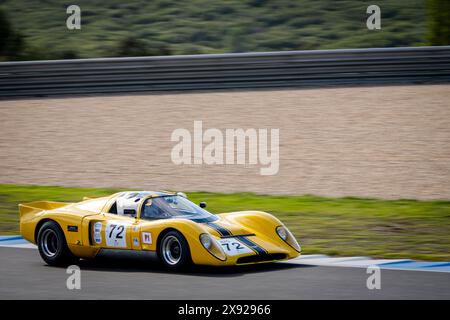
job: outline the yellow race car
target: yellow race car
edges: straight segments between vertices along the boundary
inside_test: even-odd
[[[86,198],[79,203],[67,203],[42,201],[20,204],[20,232],[25,239],[37,245],[42,258],[48,265],[60,265],[74,263],[80,258],[87,259],[95,258],[99,253],[108,251],[119,252],[136,252],[156,255],[168,269],[179,269],[190,264],[221,266],[260,263],[290,259],[300,255],[301,248],[292,233],[276,218],[270,214],[258,211],[248,211],[225,213],[215,215],[205,210],[206,204],[202,201],[198,206],[190,201],[184,193],[140,191],[127,191],[117,193],[106,197],[90,199]]]

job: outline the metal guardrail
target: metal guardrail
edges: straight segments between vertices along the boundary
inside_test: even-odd
[[[450,82],[450,46],[435,47],[389,48],[302,51],[254,53],[220,54],[150,57],[86,59],[13,62],[0,62],[0,97],[29,96],[40,96],[65,94],[114,93],[148,91],[228,89],[247,88],[371,84]]]

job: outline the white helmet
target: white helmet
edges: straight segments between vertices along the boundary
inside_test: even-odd
[[[137,213],[138,206],[140,202],[141,199],[146,196],[150,194],[149,193],[137,192],[124,192],[124,193],[120,195],[117,199],[116,203],[117,207],[117,214],[120,215],[132,216],[135,217]]]

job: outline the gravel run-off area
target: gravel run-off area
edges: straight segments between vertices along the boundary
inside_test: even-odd
[[[422,199],[450,199],[450,85],[410,85],[400,86],[205,92],[20,99],[0,101],[0,183],[97,187],[118,187],[155,190],[167,189],[185,191],[238,192],[252,192],[268,194],[311,194],[325,196],[350,196],[395,199],[403,198]],[[171,159],[171,152],[176,143],[170,140],[174,129],[185,128],[192,133],[195,120],[203,120],[203,129],[216,128],[223,131],[228,128],[280,129],[279,155],[280,159],[278,174],[266,176],[260,174],[261,165],[175,165]]]

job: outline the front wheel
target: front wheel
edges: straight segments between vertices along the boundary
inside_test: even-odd
[[[39,230],[37,239],[38,249],[40,254],[42,258],[47,264],[52,265],[67,265],[75,262],[78,260],[70,251],[67,245],[63,231],[57,223],[53,221],[46,221]]]
[[[189,246],[185,238],[180,232],[176,231],[168,231],[163,237],[160,242],[158,253],[160,258],[163,263],[168,269],[177,270],[184,268],[190,265],[191,261]]]

